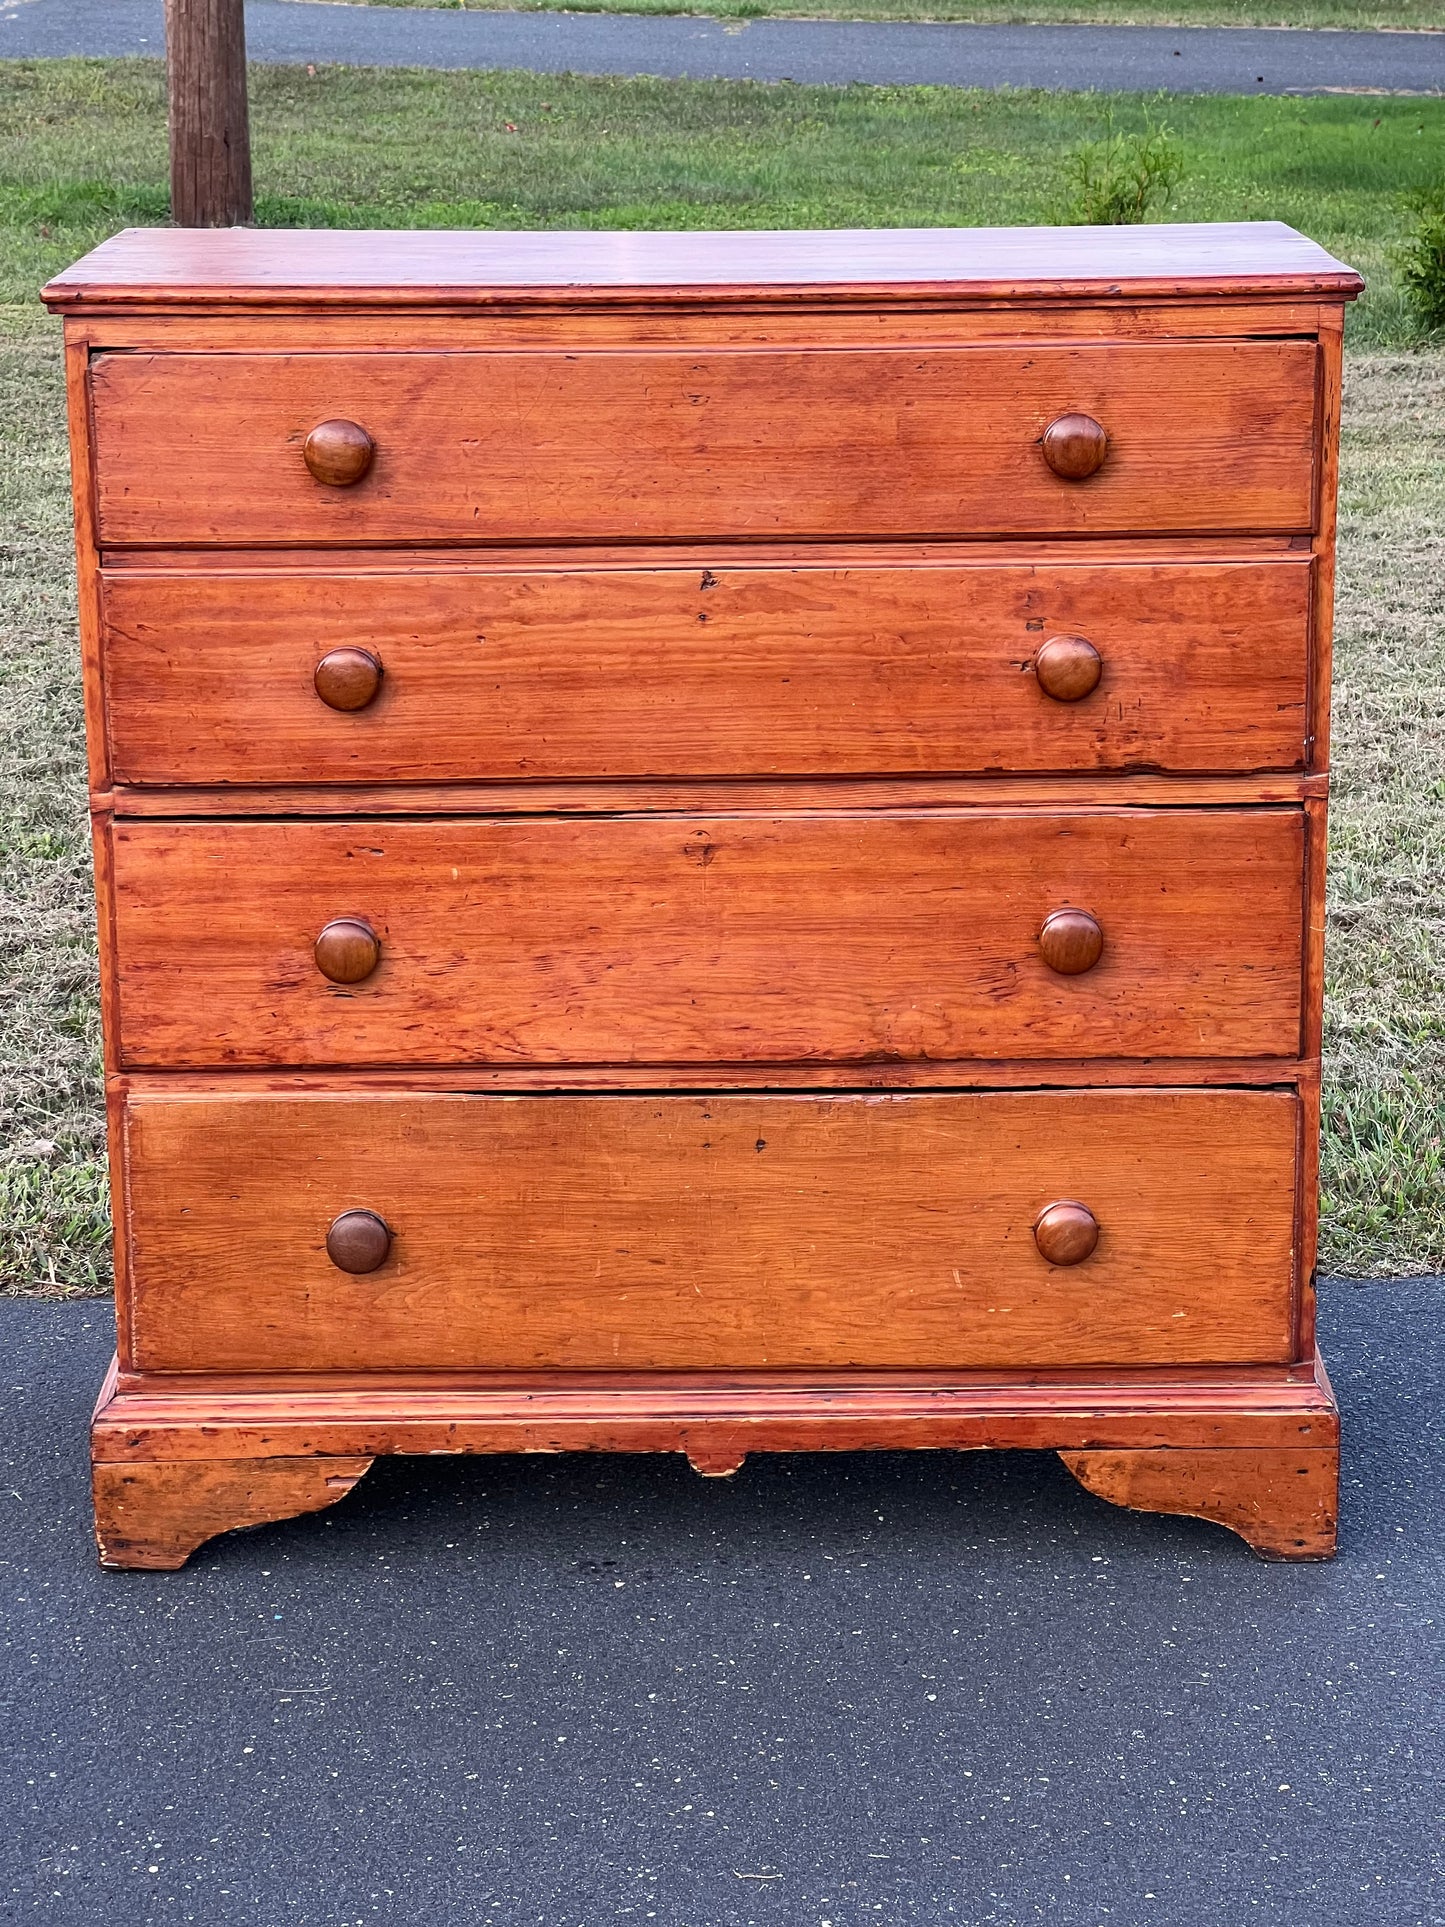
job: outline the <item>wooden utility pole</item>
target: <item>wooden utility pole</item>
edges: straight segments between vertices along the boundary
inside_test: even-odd
[[[178,225],[202,227],[239,225],[251,221],[253,208],[247,94],[243,0],[166,0],[166,19],[172,220]]]

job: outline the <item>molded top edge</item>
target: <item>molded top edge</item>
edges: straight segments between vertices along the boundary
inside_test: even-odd
[[[42,297],[51,309],[369,306],[451,306],[525,301],[826,300],[861,297],[1026,301],[1224,295],[1318,295],[1351,300],[1363,287],[1361,276],[1283,222],[1095,227],[680,232],[638,231],[400,231],[135,228],[116,234],[49,283]]]

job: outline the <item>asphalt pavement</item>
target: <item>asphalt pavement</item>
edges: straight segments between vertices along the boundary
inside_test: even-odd
[[[1083,1492],[1050,1454],[918,1454],[753,1458],[733,1480],[702,1480],[676,1457],[433,1459],[382,1462],[333,1511],[212,1541],[180,1574],[101,1573],[88,1537],[85,1422],[111,1343],[109,1305],[0,1301],[6,1396],[0,1456],[4,1742],[0,1749],[0,1921],[65,1926],[202,1927],[865,1927],[1434,1927],[1444,1921],[1441,1595],[1445,1595],[1445,1279],[1325,1287],[1322,1332],[1347,1421],[1342,1553],[1333,1565],[1269,1566],[1218,1526],[1117,1510]]]
[[[900,23],[454,10],[323,4],[310,0],[247,0],[248,56],[262,62],[499,69],[830,84],[865,83],[1248,94],[1445,93],[1445,33],[1422,33]],[[163,0],[0,0],[0,57],[159,55],[164,45]]]

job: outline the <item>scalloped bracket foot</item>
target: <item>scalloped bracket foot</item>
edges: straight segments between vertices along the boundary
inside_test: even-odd
[[[276,1521],[327,1508],[346,1496],[370,1467],[370,1457],[305,1457],[252,1459],[95,1462],[93,1469],[96,1534],[102,1567],[166,1571],[180,1569],[198,1546],[222,1532]]]
[[[1338,1448],[1242,1448],[1166,1449],[1061,1451],[1058,1456],[1086,1489],[1109,1502],[1133,1509],[1198,1517],[1226,1526],[1243,1538],[1260,1557],[1272,1561],[1317,1561],[1333,1557],[1337,1543]]]

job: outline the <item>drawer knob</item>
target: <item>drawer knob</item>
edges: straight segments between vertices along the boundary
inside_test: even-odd
[[[352,984],[362,982],[376,969],[381,957],[381,943],[373,929],[360,918],[340,918],[327,923],[315,941],[314,954],[316,965],[324,976],[337,984]]]
[[[332,1223],[326,1236],[326,1250],[331,1261],[339,1270],[358,1275],[373,1272],[385,1262],[390,1252],[392,1234],[386,1222],[374,1212],[364,1209],[344,1211]]]
[[[1039,935],[1039,949],[1045,963],[1057,973],[1067,975],[1081,974],[1093,968],[1101,957],[1104,941],[1101,926],[1091,914],[1077,909],[1061,909],[1053,912],[1046,918]]]
[[[1049,424],[1042,439],[1044,457],[1052,471],[1064,479],[1079,480],[1092,476],[1102,465],[1107,452],[1108,437],[1100,423],[1087,414],[1071,413],[1059,417]]]
[[[306,465],[314,479],[327,486],[340,487],[354,485],[365,476],[371,465],[375,449],[373,439],[360,425],[345,419],[336,418],[319,423],[308,435],[303,450]]]
[[[315,692],[325,704],[337,711],[357,711],[369,705],[379,692],[383,673],[381,660],[369,651],[356,646],[343,646],[327,652],[317,664],[314,677]]]
[[[1045,641],[1037,652],[1034,665],[1039,686],[1047,696],[1056,701],[1070,703],[1082,700],[1098,686],[1102,671],[1102,659],[1098,651],[1085,638],[1076,636],[1056,636]]]
[[[1099,1226],[1092,1213],[1083,1204],[1070,1200],[1060,1200],[1046,1208],[1035,1223],[1034,1232],[1037,1249],[1048,1264],[1058,1266],[1072,1266],[1084,1262],[1093,1254],[1098,1242]]]

